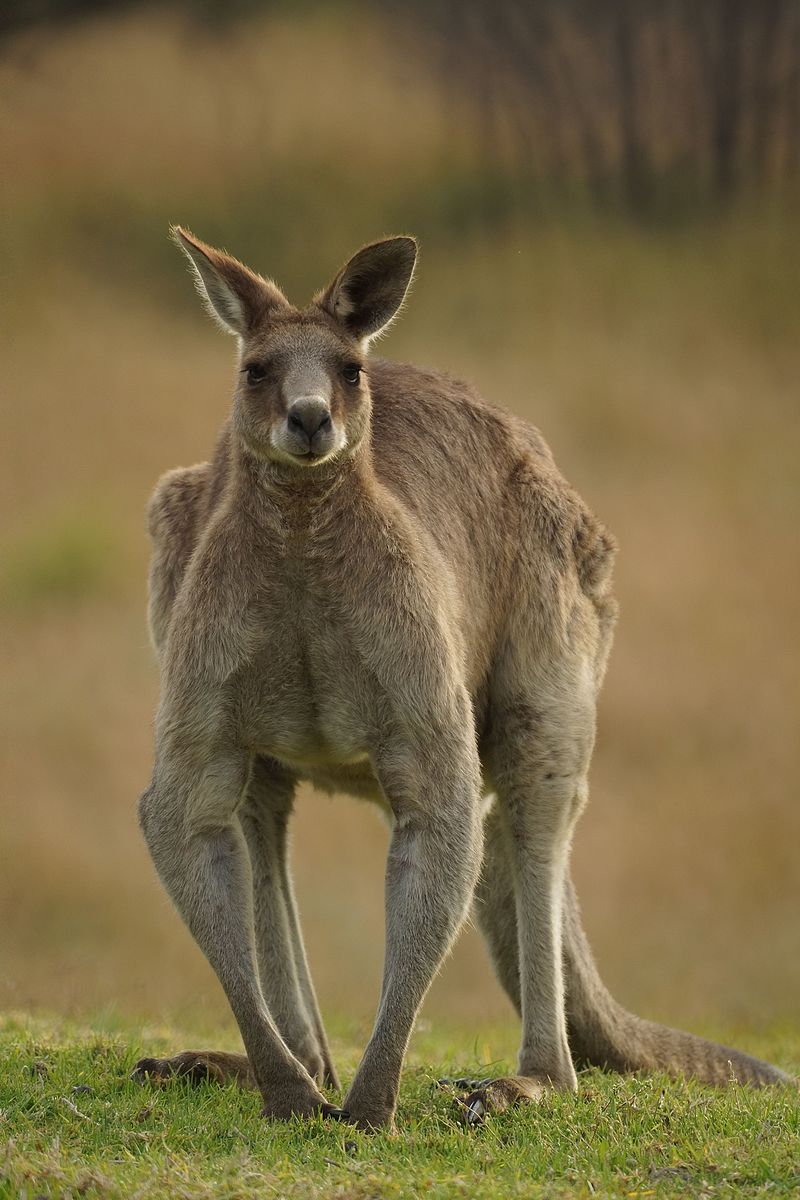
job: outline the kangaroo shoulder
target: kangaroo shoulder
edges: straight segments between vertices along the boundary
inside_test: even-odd
[[[159,545],[194,533],[200,517],[206,506],[212,464],[204,463],[187,468],[179,468],[168,471],[159,480],[148,503],[147,512],[147,526],[151,541]]]
[[[153,642],[160,655],[165,642],[175,600],[188,566],[208,519],[208,514],[213,505],[213,464],[199,464],[193,467],[173,469],[161,477],[148,504],[147,515],[148,530],[152,544],[149,581],[149,623]]]

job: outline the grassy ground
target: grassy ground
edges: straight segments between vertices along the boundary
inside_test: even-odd
[[[591,1071],[582,1077],[579,1097],[554,1096],[539,1107],[503,1114],[472,1133],[461,1127],[452,1098],[435,1083],[441,1072],[496,1070],[503,1064],[486,1062],[493,1040],[505,1041],[508,1032],[489,1031],[478,1045],[454,1031],[416,1034],[404,1080],[396,1136],[366,1136],[343,1126],[322,1123],[268,1124],[260,1119],[258,1096],[207,1085],[193,1090],[183,1083],[151,1091],[127,1078],[138,1056],[184,1048],[195,1036],[169,1029],[120,1028],[105,1022],[91,1030],[60,1022],[8,1017],[0,1025],[0,1196],[24,1200],[42,1197],[267,1197],[370,1198],[426,1195],[437,1196],[796,1196],[800,1187],[800,1096],[790,1091],[713,1090],[660,1078],[622,1078]],[[800,1064],[800,1037],[777,1032],[748,1039],[751,1048],[796,1070]],[[356,1062],[357,1051],[346,1034],[336,1046],[346,1074]]]
[[[800,986],[800,804],[800,658],[798,644],[800,461],[800,223],[797,212],[730,212],[725,219],[636,227],[612,220],[508,206],[510,182],[486,163],[467,112],[444,101],[420,60],[365,11],[271,4],[261,23],[204,39],[188,35],[180,16],[160,5],[27,42],[0,58],[3,183],[0,202],[0,681],[0,1009],[93,1013],[112,1003],[127,1012],[179,1011],[201,1004],[212,1027],[228,1010],[220,987],[161,889],[136,824],[136,799],[149,780],[157,676],[145,629],[145,501],[161,471],[208,457],[230,399],[233,345],[203,317],[184,265],[165,233],[178,220],[272,275],[302,304],[363,240],[410,231],[421,236],[420,274],[406,312],[381,348],[388,356],[450,370],[542,428],[566,474],[621,542],[615,583],[623,612],[602,700],[590,804],[578,832],[573,865],[591,940],[610,988],[641,1013],[682,1023],[795,1020]],[[302,791],[294,831],[296,885],[317,988],[326,1009],[373,1017],[383,960],[385,825],[365,805]],[[429,994],[426,1016],[481,1026],[509,1013],[475,933],[468,929]],[[513,1054],[513,1036],[493,1054]]]

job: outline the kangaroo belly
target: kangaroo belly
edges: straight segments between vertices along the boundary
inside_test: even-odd
[[[313,637],[306,637],[302,622],[282,624],[280,631],[270,638],[243,689],[245,700],[244,740],[255,752],[265,754],[296,768],[350,767],[368,763],[375,728],[369,716],[371,687],[367,674],[347,643],[346,631],[329,618]]]
[[[284,727],[253,746],[254,751],[277,760],[288,766],[304,771],[330,768],[347,767],[369,763],[368,752],[360,746],[355,739],[337,736],[318,722],[310,723],[301,726],[299,722],[292,728]]]

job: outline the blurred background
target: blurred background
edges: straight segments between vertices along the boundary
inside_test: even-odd
[[[207,457],[229,402],[235,348],[204,316],[166,227],[177,221],[275,278],[302,304],[359,244],[390,232],[420,236],[421,265],[412,300],[382,351],[470,377],[484,393],[540,425],[565,473],[618,536],[621,621],[602,704],[591,801],[573,855],[588,928],[609,985],[639,1011],[683,1021],[758,1024],[797,1017],[800,990],[800,807],[798,626],[800,478],[800,1],[788,0],[429,0],[364,3],[199,0],[185,5],[22,0],[0,11],[2,461],[0,465],[0,617],[2,624],[0,819],[0,1007],[228,1019],[221,992],[157,883],[136,824],[135,801],[148,780],[157,673],[145,630],[145,502],[161,471]],[[382,881],[387,832],[368,805],[305,793],[298,804],[295,875],[322,1007],[367,1021],[377,1001],[383,937]],[[425,1012],[477,1024],[510,1013],[474,932],[468,931],[434,987]]]

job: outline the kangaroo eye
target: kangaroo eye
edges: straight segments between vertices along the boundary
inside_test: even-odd
[[[360,365],[355,364],[347,364],[343,369],[342,374],[345,382],[352,386],[358,385],[361,373]]]
[[[252,363],[245,366],[243,372],[249,385],[254,385],[264,381],[267,375],[266,367],[260,363]]]

